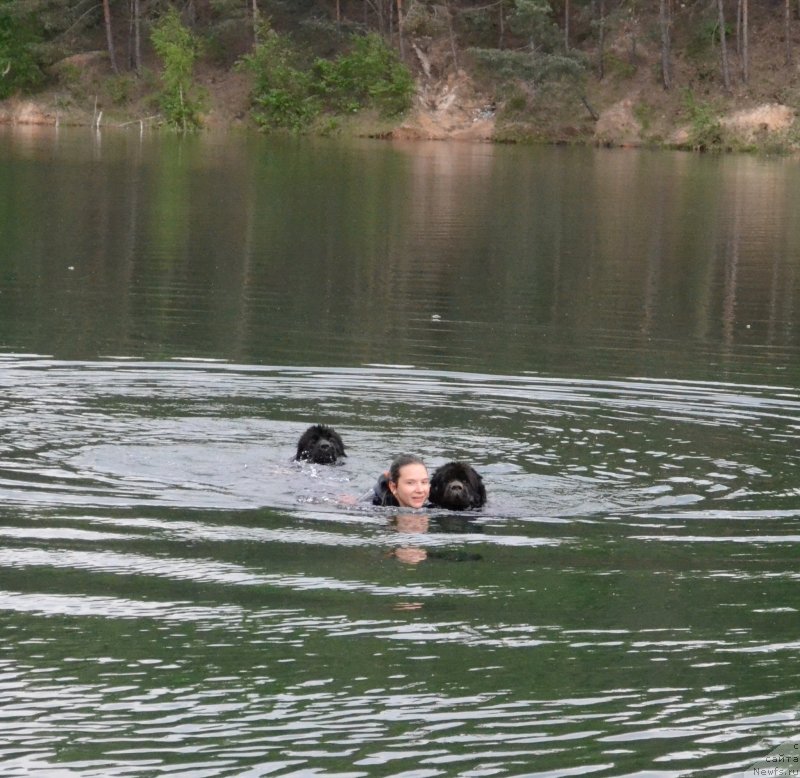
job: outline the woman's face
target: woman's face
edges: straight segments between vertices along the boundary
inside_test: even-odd
[[[397,482],[389,481],[389,488],[401,507],[421,508],[427,500],[430,490],[430,484],[427,469],[423,464],[412,463],[401,466]]]

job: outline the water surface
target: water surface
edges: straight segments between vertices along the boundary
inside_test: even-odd
[[[476,145],[169,137],[16,130],[0,133],[0,683],[3,693],[2,775],[129,776],[737,776],[797,731],[800,620],[797,612],[799,378],[798,374],[796,165],[788,160]],[[470,460],[485,476],[490,502],[480,514],[395,515],[357,501],[394,454],[420,452],[432,467],[454,457]],[[304,426],[318,420],[336,425],[349,450],[343,467],[299,466],[290,460]]]

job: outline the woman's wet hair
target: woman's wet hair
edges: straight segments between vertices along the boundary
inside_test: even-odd
[[[389,470],[389,482],[397,483],[400,477],[400,472],[403,467],[410,464],[419,464],[426,468],[424,461],[418,456],[410,454],[403,454],[396,458],[391,464]]]

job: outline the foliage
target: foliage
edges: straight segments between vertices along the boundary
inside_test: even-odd
[[[622,79],[628,79],[633,77],[636,73],[637,69],[636,65],[628,61],[623,60],[613,52],[606,52],[604,55],[604,61],[605,71],[610,75]]]
[[[280,128],[299,131],[308,127],[325,107],[337,112],[351,113],[367,107],[374,107],[388,115],[399,114],[409,106],[414,84],[410,73],[378,35],[357,36],[350,52],[333,60],[317,59],[309,69],[302,66],[299,54],[286,37],[268,28],[262,30],[253,53],[242,58],[241,66],[254,75],[253,103],[255,120],[265,128]]]
[[[553,51],[560,45],[561,35],[553,16],[552,6],[545,0],[514,0],[514,6],[507,19],[509,27],[513,33],[528,40],[530,49],[539,49],[545,51]]]
[[[504,101],[503,110],[503,118],[505,119],[517,117],[525,114],[529,108],[529,97],[525,92],[519,89],[512,89]]]
[[[107,89],[112,102],[116,105],[123,105],[129,102],[135,89],[135,79],[127,75],[117,75],[108,79],[107,84]]]
[[[482,67],[490,71],[500,80],[520,80],[534,87],[546,81],[564,79],[581,83],[587,69],[586,59],[578,52],[571,52],[567,54],[549,54],[526,50],[520,51],[493,49],[472,49],[471,53]]]
[[[521,82],[534,91],[546,83],[563,82],[571,85],[582,92],[588,63],[585,56],[575,49],[564,53],[560,34],[552,16],[552,8],[546,0],[514,0],[508,19],[509,28],[517,35],[528,40],[524,49],[472,48],[470,52],[480,67],[500,82]]]
[[[684,99],[690,122],[688,145],[693,149],[702,151],[723,149],[724,142],[722,126],[717,116],[708,104],[697,102],[691,92],[687,90]]]
[[[319,59],[315,64],[315,86],[324,98],[340,110],[350,111],[374,105],[384,115],[398,115],[409,107],[414,88],[414,82],[408,69],[402,64],[393,50],[376,33],[356,38],[351,52],[332,61]]]
[[[200,115],[203,105],[203,101],[199,94],[193,79],[194,64],[199,54],[199,42],[189,29],[182,24],[179,14],[174,8],[170,8],[153,28],[151,39],[154,49],[163,62],[162,84],[163,88],[160,95],[160,104],[169,124],[184,130],[197,128],[201,125]]]
[[[436,14],[435,10],[426,4],[415,2],[410,5],[404,18],[403,25],[404,32],[408,35],[416,37],[436,37],[447,33],[447,25],[441,16]]]
[[[641,126],[643,131],[648,131],[653,121],[655,111],[653,107],[646,102],[642,101],[634,104],[632,110],[634,116]]]
[[[36,52],[37,45],[40,41],[40,36],[32,18],[15,16],[8,12],[11,8],[11,3],[7,1],[0,3],[0,99],[4,99],[16,91],[34,88],[43,81],[43,75]]]
[[[251,72],[254,78],[253,95],[254,118],[263,128],[280,128],[298,131],[306,128],[320,112],[320,103],[312,91],[312,80],[309,72],[298,66],[298,55],[285,37],[264,25],[259,34],[259,40],[252,54],[245,56],[240,62],[240,67]]]

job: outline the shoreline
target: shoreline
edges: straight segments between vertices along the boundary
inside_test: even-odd
[[[346,117],[328,116],[324,128],[303,133],[309,137],[348,137],[386,140],[533,145],[569,145],[591,147],[793,155],[800,152],[800,134],[793,129],[798,115],[790,107],[777,103],[765,103],[749,109],[739,108],[716,118],[713,127],[715,135],[709,142],[697,137],[689,123],[662,121],[661,134],[649,136],[637,118],[633,101],[626,98],[603,110],[593,124],[567,125],[551,132],[532,122],[499,122],[479,98],[467,101],[450,103],[446,110],[417,107],[399,120],[393,121],[367,113]],[[83,127],[98,129],[120,129],[139,126],[141,130],[176,132],[167,127],[159,113],[144,116],[118,109],[106,111],[99,106],[92,111],[73,107],[63,110],[54,106],[54,96],[14,97],[0,102],[0,126]],[[234,115],[213,105],[198,132],[261,132],[240,106]],[[278,131],[279,136],[292,134]]]

